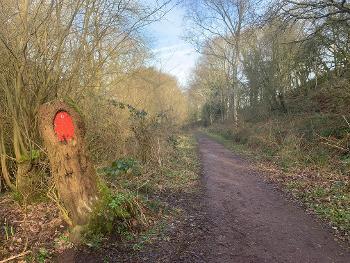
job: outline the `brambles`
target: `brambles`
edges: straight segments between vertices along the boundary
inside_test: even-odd
[[[102,168],[99,171],[107,175],[115,177],[121,174],[127,173],[131,173],[136,176],[140,174],[140,167],[138,163],[135,159],[131,158],[124,158],[114,161],[110,166]]]
[[[101,183],[100,186],[101,199],[98,203],[93,213],[92,219],[90,221],[88,227],[88,231],[86,234],[87,239],[101,235],[105,236],[116,230],[119,235],[123,234],[123,231],[138,231],[147,226],[148,222],[146,216],[147,212],[147,208],[141,197],[126,189],[112,189]]]

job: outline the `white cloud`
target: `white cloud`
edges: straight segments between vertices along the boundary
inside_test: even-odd
[[[178,80],[181,86],[185,87],[188,82],[189,77],[198,57],[198,55],[192,47],[187,44],[184,43],[160,48],[158,48],[153,50],[155,57],[152,64],[164,72],[174,75]]]
[[[150,65],[154,66],[162,71],[175,76],[184,88],[188,82],[189,77],[199,55],[195,51],[192,46],[185,42],[182,38],[183,34],[183,18],[185,12],[180,5],[175,7],[168,13],[167,13],[163,19],[152,24],[147,29],[147,33],[149,37],[154,39],[153,46],[153,50],[154,57],[150,63]],[[150,4],[151,0],[142,0]]]

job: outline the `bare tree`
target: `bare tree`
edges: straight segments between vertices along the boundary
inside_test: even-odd
[[[117,60],[121,61],[143,45],[140,35],[140,30],[145,26],[161,18],[170,9],[170,0],[159,1],[146,5],[136,1],[75,0],[41,1],[18,0],[14,1],[5,0],[0,2],[0,53],[2,58],[0,62],[0,93],[2,117],[0,139],[1,173],[10,188],[14,188],[30,177],[30,173],[35,173],[37,152],[42,150],[38,133],[36,116],[39,106],[45,102],[58,98],[64,98],[68,96],[83,101],[87,94],[92,94],[98,91],[102,93],[111,76],[110,70]],[[11,178],[16,172],[16,182]]]
[[[239,102],[238,98],[239,72],[240,57],[242,41],[241,36],[242,33],[252,21],[255,8],[259,1],[232,0],[202,0],[200,1],[186,1],[186,5],[188,12],[187,17],[189,31],[188,29],[187,39],[196,46],[198,51],[203,53],[221,58],[227,63],[227,75],[230,80],[230,90],[232,90],[233,104],[229,99],[228,111],[232,110],[233,123],[237,124],[238,120],[238,112]]]
[[[339,21],[343,21],[350,20],[350,3],[346,0],[313,0],[309,1],[281,0],[277,6],[282,9],[280,10],[289,16],[294,19],[301,20],[319,20],[323,19],[328,18]]]

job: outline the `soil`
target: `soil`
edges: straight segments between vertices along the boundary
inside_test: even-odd
[[[232,153],[221,145],[200,134],[199,139],[199,149],[202,162],[202,177],[197,189],[192,194],[176,193],[166,196],[158,196],[171,206],[182,210],[181,216],[169,220],[167,227],[157,241],[145,246],[141,251],[134,251],[131,246],[117,241],[111,242],[97,250],[82,249],[77,251],[69,251],[57,258],[59,262],[200,262],[233,262],[237,263],[288,262],[318,262],[350,262],[350,255],[347,245],[336,241],[334,236],[329,228],[284,195],[275,184],[267,182],[264,178],[250,162]]]
[[[60,218],[58,209],[55,203],[51,202],[42,202],[24,206],[19,205],[9,193],[0,197],[0,261],[21,253],[27,251],[38,252],[39,249],[44,249],[49,253],[53,253],[64,250],[57,241],[67,227],[66,223]],[[17,261],[9,261],[13,263]],[[19,260],[18,262],[24,262]]]

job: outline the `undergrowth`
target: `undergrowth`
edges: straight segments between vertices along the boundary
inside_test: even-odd
[[[179,134],[168,137],[153,150],[157,153],[160,144],[161,149],[158,157],[144,163],[137,155],[125,155],[98,170],[100,199],[92,215],[90,223],[82,228],[70,230],[61,217],[56,205],[52,200],[47,198],[31,204],[24,203],[23,209],[18,203],[22,203],[22,198],[17,192],[4,194],[1,198],[0,207],[2,212],[0,217],[0,251],[1,257],[9,257],[14,254],[18,254],[28,248],[25,257],[26,262],[54,262],[55,256],[62,253],[67,249],[76,248],[74,242],[76,236],[83,242],[82,246],[87,246],[95,249],[115,242],[122,243],[130,249],[135,251],[144,249],[147,245],[167,238],[164,231],[168,225],[178,215],[179,211],[167,202],[167,195],[193,191],[198,181],[199,163],[196,148],[196,142],[193,136],[188,134]]]
[[[92,218],[84,234],[84,241],[88,246],[95,247],[99,246],[112,235],[117,236],[123,240],[133,243],[132,248],[135,250],[141,250],[145,244],[152,242],[161,232],[164,227],[167,223],[167,219],[172,213],[171,209],[161,200],[156,198],[164,192],[170,193],[181,191],[193,191],[195,184],[197,183],[199,163],[197,156],[195,140],[192,136],[185,134],[178,136],[173,136],[169,142],[173,146],[167,157],[162,159],[162,164],[159,166],[144,164],[130,157],[119,159],[115,161],[109,166],[98,169],[100,179],[99,188],[101,198],[93,213]]]

